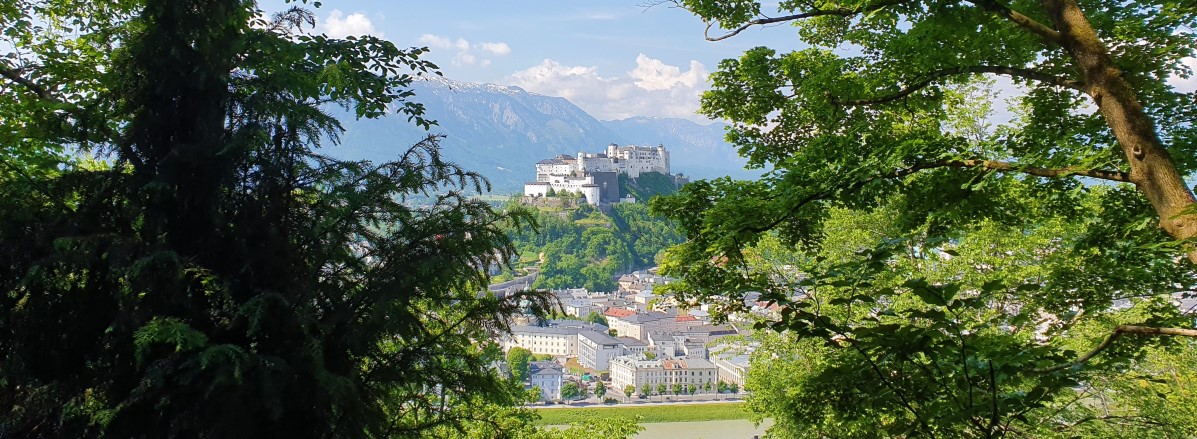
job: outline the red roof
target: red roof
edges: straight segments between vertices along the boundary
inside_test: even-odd
[[[678,315],[675,319],[676,322],[689,322],[698,321],[698,318],[694,316],[690,315]]]
[[[622,318],[631,316],[636,314],[636,312],[631,310],[618,308],[609,308],[605,311],[604,315],[610,317]]]

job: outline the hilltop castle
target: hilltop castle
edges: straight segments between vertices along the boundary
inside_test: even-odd
[[[612,144],[607,147],[606,152],[594,153],[579,152],[576,158],[568,155],[558,155],[551,159],[542,160],[536,164],[536,181],[525,183],[524,196],[546,196],[550,191],[578,193],[585,197],[587,203],[592,205],[619,202],[618,174],[624,174],[631,178],[638,178],[642,172],[656,172],[666,175],[670,175],[669,153],[662,144],[656,147],[630,145],[622,146]]]

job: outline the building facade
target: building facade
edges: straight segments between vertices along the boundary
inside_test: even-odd
[[[578,339],[578,362],[584,367],[600,371],[608,369],[610,359],[624,354],[624,347],[620,341],[606,334],[592,331],[579,332]]]
[[[562,366],[552,361],[538,361],[529,363],[529,385],[540,389],[541,396],[542,400],[548,401],[552,401],[561,399],[561,390],[564,374]]]
[[[631,356],[621,356],[610,360],[610,370],[613,388],[622,389],[629,385],[635,386],[638,391],[647,385],[654,389],[658,384],[665,384],[671,393],[675,385],[679,385],[686,389],[693,384],[699,393],[707,393],[715,391],[718,378],[718,370],[711,362],[701,359],[664,359],[646,360]]]
[[[605,326],[587,322],[555,320],[549,322],[548,326],[512,326],[510,335],[504,338],[502,344],[504,352],[514,347],[522,347],[537,355],[570,356],[578,356],[577,342],[579,333],[584,331],[605,332],[609,329]]]
[[[670,176],[669,153],[662,144],[656,147],[636,146],[622,146],[611,144],[603,153],[589,153],[579,152],[577,158],[567,155],[558,155],[553,158],[539,161],[535,164],[536,180],[525,184],[524,195],[530,197],[546,197],[551,189],[555,193],[568,192],[582,195],[588,204],[612,203],[620,201],[618,187],[618,174],[624,174],[632,178],[638,178],[643,172],[657,172]]]

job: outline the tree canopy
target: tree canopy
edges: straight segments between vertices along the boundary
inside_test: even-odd
[[[708,39],[749,38],[746,29],[781,23],[792,24],[805,49],[784,53],[760,46],[721,63],[702,102],[702,113],[732,121],[728,136],[754,166],[773,168],[760,181],[692,181],[675,196],[654,201],[653,210],[676,220],[688,241],[669,250],[661,271],[681,279],[667,287],[686,301],[718,303],[716,314],[743,315],[746,296],[780,306],[757,324],[782,338],[760,350],[769,374],[754,382],[757,406],[779,419],[773,432],[789,436],[1066,436],[1080,434],[1138,435],[1157,427],[1185,431],[1180,417],[1148,412],[1168,405],[1148,398],[1121,401],[1122,414],[1091,411],[1116,393],[1097,388],[1125,387],[1159,369],[1157,356],[1188,355],[1195,346],[1163,335],[1194,336],[1193,315],[1173,303],[1197,290],[1197,217],[1192,190],[1183,181],[1196,167],[1194,92],[1174,89],[1168,79],[1193,74],[1183,61],[1194,56],[1197,4],[1179,1],[842,0],[782,2],[776,13],[753,1],[681,0],[676,2],[708,22]],[[993,119],[994,102],[1011,97],[1008,120]],[[1180,380],[1153,384],[1177,390]],[[996,76],[1014,85],[993,85]]]
[[[416,145],[395,145],[395,161],[380,163],[335,160],[317,149],[336,142],[342,126],[324,110],[338,104],[365,118],[393,112],[427,128],[430,124],[407,88],[415,76],[435,72],[435,66],[419,58],[426,49],[402,49],[372,36],[337,39],[308,33],[315,15],[296,7],[264,19],[253,1],[223,0],[82,2],[49,0],[5,2],[0,8],[4,54],[0,61],[0,323],[0,437],[442,437],[459,432],[481,437],[519,433],[532,415],[511,407],[524,393],[495,372],[502,353],[486,340],[506,326],[506,316],[530,301],[534,308],[547,309],[542,295],[518,294],[502,300],[480,294],[488,280],[477,268],[514,254],[503,225],[529,219],[519,212],[500,212],[460,194],[485,189],[485,179],[442,159],[434,136]],[[429,201],[422,207],[409,202],[415,196]]]

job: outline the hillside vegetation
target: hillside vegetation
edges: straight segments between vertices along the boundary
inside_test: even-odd
[[[659,195],[671,195],[678,191],[672,176],[663,174],[656,172],[641,173],[638,178],[630,178],[623,174],[619,175],[620,198],[630,195],[635,198],[637,202],[646,202],[652,198]]]
[[[539,230],[529,228],[509,229],[510,236],[517,247],[523,264],[540,264],[540,275],[533,287],[550,289],[583,287],[593,290],[611,290],[615,288],[615,275],[653,266],[658,253],[666,247],[683,242],[672,221],[650,215],[646,205],[626,203],[613,205],[608,215],[588,205],[584,205],[574,210],[560,211],[538,211],[534,213]]]

